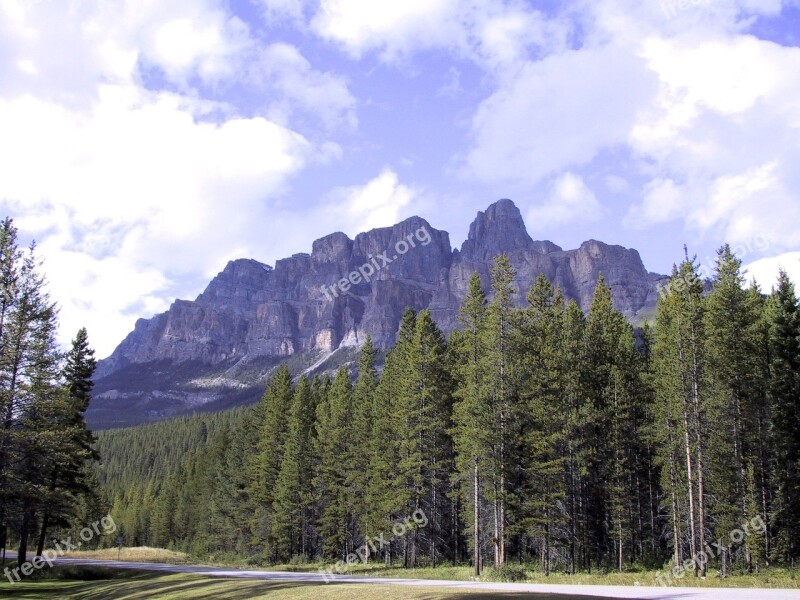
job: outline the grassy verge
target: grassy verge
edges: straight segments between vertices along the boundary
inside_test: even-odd
[[[594,585],[659,586],[658,575],[668,576],[668,571],[631,570],[621,573],[613,571],[607,572],[579,573],[574,576],[556,572],[546,577],[532,565],[511,564],[500,570],[487,568],[481,576],[480,581],[518,582],[551,584]],[[186,554],[163,549],[142,547],[144,548],[123,548],[119,555],[122,561],[179,564],[195,564],[276,571],[309,572],[332,569],[332,565],[320,563],[267,565],[240,560],[222,560],[198,561]],[[724,578],[720,577],[717,571],[711,570],[705,580],[695,578],[688,574],[680,579],[672,577],[672,585],[680,587],[730,587],[753,588],[781,588],[800,589],[800,569],[771,568],[756,574],[737,574]],[[413,579],[468,581],[473,579],[471,567],[446,565],[433,568],[405,569],[401,567],[387,568],[383,563],[355,564],[347,571],[347,575]],[[88,559],[117,560],[118,549],[109,549],[96,551],[70,553],[66,557]]]
[[[658,575],[667,576],[668,571],[639,570],[619,573],[615,571],[607,572],[581,573],[574,575],[555,573],[545,576],[534,567],[524,565],[512,564],[500,569],[487,568],[483,572],[479,581],[551,584],[633,586],[660,586]],[[713,569],[705,580],[687,574],[682,579],[672,578],[672,585],[676,587],[710,587],[800,589],[800,570],[774,568],[751,574],[738,574],[723,578]],[[346,575],[360,575],[378,577],[465,581],[474,580],[472,568],[467,566],[442,566],[434,568],[405,569],[400,567],[387,568],[382,564],[359,564],[351,566]],[[266,567],[270,570],[281,570],[307,572],[316,572],[322,564],[308,565],[281,565]],[[325,569],[333,569],[328,564]]]
[[[119,560],[129,562],[162,563],[179,565],[193,563],[189,554],[159,548],[143,547],[128,547],[120,549],[114,548],[90,551],[81,551],[66,553],[63,557],[68,558],[103,560]]]
[[[54,567],[43,579],[12,584],[0,582],[0,598],[35,600],[59,599],[94,600],[101,598],[132,599],[151,598],[179,600],[199,598],[207,598],[235,600],[262,598],[273,600],[324,600],[342,598],[357,598],[367,600],[457,600],[474,598],[478,600],[513,600],[532,596],[524,594],[499,593],[464,590],[447,590],[434,588],[356,584],[344,585],[334,584],[303,584],[288,582],[271,582],[201,577],[181,574],[173,575],[104,569],[83,569]],[[539,600],[548,600],[547,596],[536,595]],[[570,600],[570,597],[558,596],[559,600]]]

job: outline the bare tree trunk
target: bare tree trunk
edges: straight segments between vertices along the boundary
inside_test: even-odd
[[[480,515],[479,492],[479,470],[478,461],[476,457],[474,468],[474,531],[473,535],[474,545],[474,549],[475,577],[480,576],[481,570],[480,534]]]
[[[33,515],[30,510],[26,510],[24,514],[20,531],[20,539],[17,558],[18,567],[21,568],[28,558],[26,558],[28,547],[28,542],[31,528],[33,524]]]
[[[499,507],[498,509],[499,500],[497,497],[498,490],[495,484],[495,497],[493,501],[493,512],[494,524],[493,537],[494,559],[494,566],[498,568],[499,564]]]
[[[46,539],[46,532],[49,525],[50,515],[49,511],[45,511],[45,512],[42,518],[42,523],[39,536],[36,555],[37,556],[41,557],[44,550]]]
[[[697,540],[696,532],[694,488],[694,478],[691,452],[688,415],[685,406],[683,413],[684,423],[684,438],[686,457],[686,464],[688,483],[689,518],[690,534],[690,551],[692,558],[697,557],[697,550],[696,546]],[[697,576],[698,572],[696,560],[693,569],[694,575]]]

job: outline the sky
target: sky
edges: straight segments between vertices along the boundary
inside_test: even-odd
[[[687,246],[704,271],[711,272],[717,247],[728,241],[766,292],[781,266],[800,282],[800,0],[401,0],[0,0],[0,212],[13,218],[25,243],[35,239],[53,299],[59,304],[62,344],[84,325],[99,357],[107,356],[140,319],[166,310],[175,298],[194,299],[231,258],[253,258],[266,263],[310,249],[313,240],[338,230],[353,235],[418,215],[450,233],[452,246],[460,247],[477,212],[500,198],[511,198],[521,210],[530,235],[572,249],[591,238],[638,249],[648,270],[667,274]]]

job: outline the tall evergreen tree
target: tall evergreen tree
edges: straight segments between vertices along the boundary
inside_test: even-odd
[[[461,308],[459,318],[464,329],[462,334],[453,340],[454,349],[457,359],[455,400],[453,412],[453,436],[456,452],[456,488],[461,494],[463,521],[469,525],[468,535],[473,556],[474,575],[479,576],[482,569],[482,528],[483,478],[490,451],[493,428],[490,416],[491,411],[486,382],[486,357],[487,351],[486,322],[487,300],[478,274],[474,272],[470,279],[467,294]]]
[[[488,307],[486,317],[487,350],[485,355],[487,384],[492,413],[494,437],[491,450],[488,474],[489,492],[493,506],[493,534],[495,567],[506,563],[506,527],[510,505],[513,501],[509,484],[514,472],[514,448],[519,437],[519,404],[514,384],[513,367],[515,314],[512,297],[516,292],[513,281],[516,274],[507,255],[503,254],[496,257],[491,272],[493,298]]]
[[[687,258],[681,265],[673,269],[669,293],[659,301],[654,344],[655,382],[660,415],[664,423],[663,432],[667,436],[659,459],[665,470],[664,482],[672,497],[672,521],[675,566],[683,560],[683,537],[688,539],[689,558],[697,557],[699,552],[705,548],[706,520],[705,450],[708,442],[706,391],[704,383],[705,351],[703,284],[698,275],[695,263]],[[705,575],[706,565],[694,562],[694,575]],[[677,470],[678,460],[683,463],[683,469]],[[688,531],[682,532],[681,528],[686,522]]]
[[[713,518],[717,537],[724,537],[743,522],[762,514],[749,515],[754,502],[748,502],[748,495],[757,492],[750,483],[755,483],[755,470],[761,467],[760,455],[759,417],[763,412],[765,397],[758,358],[762,351],[758,337],[760,322],[760,299],[746,291],[740,262],[727,244],[719,249],[712,289],[706,298],[704,317],[706,375],[708,382],[707,424],[709,441],[707,455],[709,496],[715,500],[708,510]],[[726,562],[729,558],[727,552],[723,558]],[[752,567],[752,557],[747,561]]]
[[[287,418],[294,393],[288,367],[282,365],[271,379],[264,396],[260,413],[262,417],[256,454],[254,458],[253,477],[251,484],[250,497],[254,504],[253,527],[253,541],[260,549],[263,556],[269,560],[275,560],[272,513],[275,485],[279,473],[287,431]]]
[[[370,454],[374,417],[373,402],[378,379],[376,365],[376,350],[372,342],[372,338],[368,336],[359,354],[358,367],[358,377],[353,390],[353,419],[349,462],[351,469],[348,475],[348,485],[351,490],[353,509],[356,519],[354,535],[363,541],[369,537],[369,504],[368,496],[370,483],[369,478]],[[365,548],[364,560],[368,562],[370,557],[370,549],[368,544]]]
[[[346,459],[350,454],[351,439],[349,433],[349,427],[353,418],[351,386],[348,369],[342,368],[338,372],[328,392],[327,396],[317,408],[316,429],[319,466],[314,478],[314,489],[319,513],[318,526],[323,546],[323,554],[327,559],[339,558],[343,559],[355,549],[354,541],[351,536],[353,518],[351,498],[347,484],[349,466]]]
[[[295,390],[288,418],[288,432],[282,455],[282,462],[275,486],[272,517],[274,522],[273,532],[275,537],[278,558],[287,560],[299,555],[307,558],[311,555],[309,542],[312,525],[311,520],[313,513],[312,474],[311,441],[315,415],[310,385],[306,377],[301,377]]]
[[[81,328],[73,339],[71,349],[66,355],[62,374],[67,389],[66,405],[60,406],[60,411],[67,414],[53,414],[50,418],[59,420],[59,428],[63,430],[58,458],[50,467],[48,493],[49,500],[42,512],[37,549],[37,555],[41,556],[45,546],[48,528],[52,526],[67,526],[78,496],[93,493],[86,464],[88,460],[97,460],[101,457],[93,446],[96,440],[86,424],[84,416],[91,399],[92,379],[96,366],[94,351],[89,345],[86,328]],[[61,357],[53,352],[52,358],[55,367]],[[55,346],[55,340],[47,342]],[[54,381],[57,376],[51,375]]]
[[[524,435],[521,440],[522,458],[520,466],[524,476],[515,485],[523,491],[521,526],[524,532],[535,540],[539,548],[540,563],[545,576],[549,575],[552,540],[561,538],[558,529],[566,523],[567,515],[558,508],[566,498],[565,464],[566,460],[565,443],[566,418],[569,412],[568,398],[564,393],[565,374],[561,353],[565,303],[560,291],[556,292],[545,276],[540,274],[527,297],[528,305],[523,311],[520,331],[521,339],[517,341],[519,366],[521,400],[524,404],[522,423]]]
[[[769,346],[771,358],[769,390],[770,436],[775,455],[775,466],[772,477],[775,490],[774,514],[773,521],[778,532],[774,553],[777,559],[790,560],[800,558],[800,308],[794,286],[785,271],[780,271],[778,284],[769,301]]]

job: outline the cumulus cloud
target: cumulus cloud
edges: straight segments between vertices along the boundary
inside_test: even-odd
[[[564,45],[569,32],[563,21],[547,18],[539,11],[533,9],[526,3],[514,1],[480,0],[411,0],[393,3],[379,3],[368,0],[322,0],[318,10],[311,20],[311,29],[321,37],[339,45],[354,58],[361,58],[366,52],[377,51],[383,60],[390,62],[407,59],[420,51],[432,49],[445,49],[491,68],[501,68],[543,48],[559,47]]]
[[[0,181],[0,195],[11,214],[20,216],[20,225],[43,241],[40,249],[48,264],[54,295],[75,310],[64,310],[74,320],[97,323],[98,315],[127,315],[92,332],[98,347],[108,351],[111,340],[120,340],[133,315],[143,315],[141,309],[164,308],[165,295],[158,302],[152,294],[182,291],[169,288],[171,279],[206,270],[223,255],[242,246],[253,251],[260,232],[252,225],[254,217],[264,213],[263,200],[279,191],[289,177],[315,158],[315,149],[301,136],[261,118],[230,119],[220,124],[198,122],[180,106],[184,100],[168,94],[149,94],[137,89],[121,90],[116,87],[100,90],[101,101],[91,114],[78,113],[27,97],[0,103],[0,160],[6,173]],[[84,285],[76,285],[66,273],[76,276]]]
[[[632,207],[628,220],[635,221],[642,217],[644,224],[683,220],[687,229],[716,234],[734,243],[769,232],[779,247],[788,248],[800,244],[800,234],[789,224],[800,218],[800,182],[794,166],[800,161],[800,109],[794,100],[800,93],[800,49],[783,47],[747,36],[728,38],[692,42],[688,40],[650,40],[644,47],[650,70],[658,75],[660,84],[657,99],[643,110],[630,138],[632,151],[651,163],[651,170],[671,174],[667,181],[658,175],[645,184],[642,204]]]
[[[253,65],[251,75],[256,84],[263,89],[268,89],[278,96],[268,107],[268,114],[273,120],[284,123],[291,123],[293,114],[299,110],[317,117],[328,130],[341,126],[352,129],[358,125],[355,110],[356,102],[342,78],[334,75],[313,69],[310,63],[294,46],[283,43],[274,43],[261,50],[259,60]]]
[[[603,209],[596,196],[581,177],[571,172],[567,172],[557,178],[552,187],[551,194],[547,201],[542,204],[531,207],[527,214],[527,221],[538,230],[561,225],[577,221],[596,220],[602,215]]]
[[[378,227],[391,226],[404,218],[406,210],[420,194],[419,190],[401,183],[396,172],[387,166],[379,175],[362,185],[348,186],[335,189],[329,195],[329,203],[325,210],[329,215],[328,222],[340,224],[342,230],[351,235]]]
[[[645,71],[643,61],[625,48],[609,46],[601,49],[571,51],[526,64],[518,73],[481,104],[472,122],[473,145],[466,157],[462,172],[466,177],[488,182],[521,182],[535,184],[548,175],[589,163],[602,150],[625,142],[635,122],[637,110],[656,93],[655,79]]]
[[[759,285],[763,291],[768,292],[774,288],[777,284],[778,276],[781,269],[785,271],[796,287],[800,285],[800,252],[794,251],[775,256],[759,259],[744,266],[747,271],[748,280],[752,281],[755,280]]]
[[[173,298],[192,296],[229,258],[287,252],[296,244],[291,233],[300,226],[301,216],[286,218],[277,202],[292,178],[309,165],[336,159],[340,147],[331,142],[309,139],[292,129],[295,119],[291,114],[279,124],[261,116],[242,116],[234,106],[208,99],[205,90],[234,85],[253,76],[262,58],[246,25],[211,1],[181,2],[38,3],[3,0],[0,6],[0,75],[5,83],[0,92],[0,207],[14,218],[26,237],[37,238],[53,296],[61,306],[61,341],[65,343],[85,324],[100,357],[109,353],[131,328],[136,318],[165,309]],[[325,123],[354,122],[353,99],[342,82],[317,71],[290,45],[267,47],[271,59],[262,88],[274,101],[289,97],[306,116],[312,114]],[[145,81],[155,69],[174,91],[147,89]]]
[[[800,217],[800,179],[792,165],[800,163],[800,113],[795,99],[800,95],[800,50],[750,36],[745,31],[760,16],[773,17],[781,12],[781,1],[754,2],[734,0],[694,4],[674,14],[665,14],[661,4],[618,0],[598,2],[579,1],[552,19],[572,19],[580,33],[572,47],[552,45],[544,56],[515,56],[517,68],[500,73],[493,79],[494,91],[480,104],[469,125],[470,147],[460,158],[462,177],[489,185],[513,186],[517,189],[539,189],[545,181],[564,172],[585,173],[613,156],[622,175],[641,189],[641,201],[631,208],[623,222],[638,229],[677,221],[695,236],[739,242],[770,230],[777,246],[787,250],[800,243],[800,234],[787,224]]]

